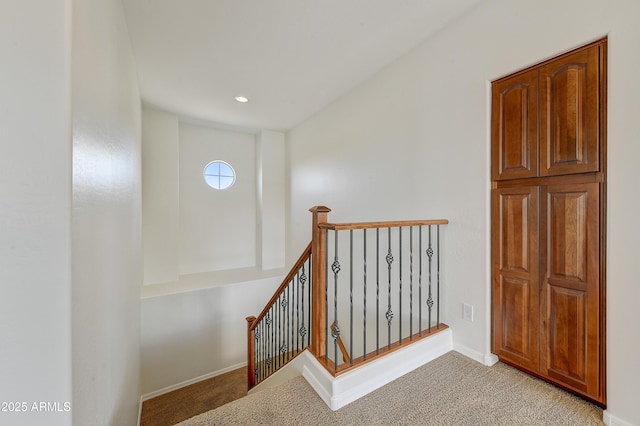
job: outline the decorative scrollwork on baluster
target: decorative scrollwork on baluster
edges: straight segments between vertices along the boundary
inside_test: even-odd
[[[389,247],[388,252],[385,258],[388,265],[389,271],[391,268],[391,266],[394,260],[394,258],[392,254],[391,247],[390,249]]]
[[[394,315],[392,310],[391,307],[390,305],[385,315],[388,325],[391,325]]]
[[[392,264],[394,260],[391,249],[389,246],[388,252],[385,258],[388,265],[389,280],[388,287],[388,309],[385,315],[389,327],[391,325],[394,315],[391,306],[391,280],[390,276],[391,274]]]
[[[267,327],[266,335],[267,339],[266,358],[265,363],[267,367],[267,369],[270,369],[272,364],[272,359],[271,352],[269,348],[271,346],[269,342],[271,341],[272,332],[270,331],[271,329],[271,325],[273,324],[273,320],[270,314],[270,312],[268,312],[265,316],[265,323]]]
[[[304,290],[304,286],[307,280],[307,277],[305,273],[305,268],[303,263],[301,270],[301,274],[299,279],[303,290]]]
[[[431,227],[429,227],[429,236],[428,247],[426,251],[426,254],[428,258],[428,297],[426,303],[428,307],[428,329],[431,330],[431,325],[432,309],[434,305],[434,301],[432,297],[432,263],[434,252],[432,247],[431,236]]]
[[[337,258],[336,257],[334,261],[332,264],[331,268],[335,276],[336,275],[337,275],[341,269],[341,267],[339,262]]]
[[[299,278],[299,282],[301,286],[301,293],[302,297],[301,310],[302,324],[298,331],[299,336],[302,338],[302,345],[304,349],[304,339],[307,333],[307,330],[304,323],[305,319],[305,304],[304,306],[305,285],[307,281],[307,277],[305,271],[305,266],[303,262],[301,269],[301,273]]]

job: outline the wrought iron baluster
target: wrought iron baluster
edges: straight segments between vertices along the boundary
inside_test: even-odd
[[[279,339],[278,344],[278,348],[280,356],[280,367],[284,366],[284,353],[282,349],[284,345],[283,343],[286,335],[286,320],[284,315],[285,311],[283,308],[279,313],[280,323],[281,326]],[[282,308],[282,302],[284,299],[284,291],[281,296],[281,300],[280,305]]]
[[[277,368],[279,368],[281,364],[280,349],[281,334],[281,329],[282,325],[280,311],[281,295],[277,298],[277,303],[275,307],[275,314],[277,319],[278,327],[278,331],[276,339],[276,346],[275,350],[276,350],[275,354],[277,359]]]
[[[353,230],[350,230],[350,334],[349,338],[350,338],[349,354],[350,360],[350,364],[353,364]]]
[[[428,259],[428,296],[427,300],[428,314],[428,330],[431,331],[432,311],[433,304],[432,293],[432,256],[433,258],[432,240],[431,225],[429,225],[428,230],[428,248],[426,252]]]
[[[302,321],[301,325],[298,329],[298,333],[301,338],[301,345],[302,343],[301,349],[304,350],[306,346],[305,345],[305,336],[307,332],[305,325],[305,310],[304,312],[305,304],[305,295],[304,290],[307,279],[305,273],[304,264],[303,262],[302,269],[302,275],[300,276],[301,288],[301,313]]]
[[[273,307],[273,322],[274,320],[273,329],[273,335],[274,333],[273,342],[273,351],[272,355],[273,361],[273,372],[277,371],[279,358],[278,357],[279,355],[278,347],[279,335],[278,337],[279,319],[278,315],[279,311],[279,302],[277,299]]]
[[[366,229],[363,229],[363,240],[364,238],[363,247],[363,294],[364,292],[363,299],[363,358],[366,359],[367,349],[366,345],[367,323],[367,234]]]
[[[409,300],[410,304],[409,305],[410,312],[409,319],[410,320],[409,325],[409,337],[412,341],[413,333],[413,310],[412,312],[413,306],[413,225],[409,229],[409,235],[410,261],[409,266],[410,280],[409,285],[410,283]]]
[[[436,308],[437,318],[436,324],[438,328],[440,324],[440,225],[436,225],[437,237],[437,276],[437,306]]]
[[[375,333],[376,353],[380,350],[381,313],[387,320],[388,349],[402,342],[406,331],[409,342],[424,330],[422,302],[426,304],[428,315],[428,330],[440,326],[440,289],[441,285],[440,236],[440,225],[432,231],[433,225],[421,224],[402,226],[397,223],[392,227],[387,226],[387,250],[381,249],[380,228],[375,228],[375,243],[367,228],[362,228],[362,271],[355,258],[358,231],[349,230],[349,277],[342,277],[349,280],[349,350],[343,343],[342,333],[338,317],[339,304],[342,304],[341,320],[346,322],[346,282],[338,289],[341,269],[346,251],[346,235],[335,229],[332,233],[325,229],[328,245],[326,255],[328,260],[333,257],[331,265],[327,262],[326,284],[330,284],[329,269],[333,274],[333,291],[325,284],[325,324],[334,341],[334,354],[333,367],[335,371],[364,360],[369,361],[368,344],[373,345],[373,326],[368,318],[368,310],[373,302],[368,300],[370,288],[373,292],[373,267],[375,267]],[[312,254],[308,253],[308,258],[301,262],[273,304],[267,309],[266,314],[252,329],[253,341],[249,360],[252,364],[254,385],[260,383],[289,362],[309,345],[312,311],[311,290],[311,272]],[[384,280],[380,270],[381,257],[387,261],[387,310],[383,313],[380,309],[380,279]],[[358,312],[362,312],[362,348],[355,348],[358,343],[357,331]],[[354,288],[362,278],[362,310],[356,306],[359,288]],[[393,336],[393,319],[398,315],[398,343]],[[330,343],[325,339],[325,361],[330,362]],[[418,327],[415,333],[413,309],[416,302],[419,308],[417,313]],[[374,252],[375,245],[375,266],[368,259]],[[397,242],[393,236],[393,227],[398,227]],[[398,277],[398,289],[393,291],[393,281]],[[330,304],[333,305],[333,324],[330,317]],[[344,359],[349,358],[349,364],[338,359],[343,354]],[[397,273],[393,269],[396,258],[398,263]],[[394,308],[394,292],[398,298],[397,304]],[[407,307],[408,302],[409,315],[404,317]],[[408,328],[404,324],[405,319],[409,320]],[[408,260],[404,258],[408,249]],[[372,329],[370,334],[368,328],[369,323]],[[408,285],[406,294],[403,287]],[[406,230],[407,226],[409,234],[407,239]]]
[[[403,259],[402,252],[402,227],[398,227],[399,237],[399,317],[398,321],[399,327],[399,342],[403,341],[402,340],[402,319],[403,321],[402,312],[402,263]]]
[[[259,382],[259,345],[260,341],[259,336],[260,338],[259,331],[259,322],[254,321],[252,324],[255,324],[255,327],[253,327],[253,354],[250,356],[253,360],[253,383],[256,384]]]
[[[271,355],[273,359],[273,363],[272,370],[274,373],[277,369],[279,352],[278,351],[278,310],[279,312],[278,306],[278,302],[277,300],[272,309],[273,311],[273,343],[272,341],[273,346],[273,350]]]
[[[270,333],[269,328],[266,321],[266,316],[262,324],[263,330],[263,334],[265,338],[263,340],[263,379],[269,374],[268,368],[269,364],[268,362],[269,356],[269,350],[268,346],[270,342]]]
[[[267,372],[267,358],[268,346],[270,338],[268,327],[266,322],[268,317],[268,311],[263,320],[261,325],[263,328],[263,337],[264,335],[263,344],[263,352],[262,356],[263,360],[263,377],[265,377]]]
[[[393,258],[391,247],[391,229],[389,226],[388,231],[388,251],[386,259],[388,266],[388,308],[385,316],[387,320],[388,336],[388,349],[390,349],[391,343],[391,324],[393,317],[393,313],[391,307],[391,273]]]
[[[290,332],[291,338],[289,347],[291,356],[295,356],[297,348],[297,343],[296,339],[297,335],[297,305],[294,313],[294,303],[297,304],[297,287],[294,285],[292,285],[291,292],[291,297],[290,302],[291,304],[290,309],[291,313]]]
[[[292,347],[291,340],[291,332],[293,328],[292,319],[292,303],[291,294],[293,279],[292,280],[287,287],[286,292],[286,312],[285,316],[286,332],[284,337],[285,347],[286,345],[285,361],[286,363],[290,359]]]
[[[329,305],[328,300],[329,278],[329,269],[330,267],[328,259],[329,257],[328,250],[327,248],[326,258],[326,266],[327,270],[325,276],[325,330],[330,333],[329,326]],[[329,339],[325,337],[325,362],[328,362],[329,346]],[[326,237],[327,247],[328,248],[329,235],[329,231],[327,228],[326,233]]]
[[[263,356],[262,352],[263,350],[263,344],[266,337],[263,333],[262,324],[263,326],[263,320],[261,320],[256,327],[256,331],[260,333],[260,338],[258,342],[256,342],[257,350],[257,358],[255,361],[258,368],[258,377],[256,381],[256,384],[262,380],[263,374],[262,368],[263,364],[262,360]]]
[[[293,354],[295,347],[294,331],[295,327],[294,303],[295,297],[295,291],[294,280],[293,278],[287,290],[287,297],[288,301],[287,310],[287,317],[288,315],[287,323],[288,330],[287,339],[288,339],[287,346],[287,359],[289,360]]]
[[[291,306],[292,315],[291,324],[291,334],[292,338],[291,342],[290,351],[294,357],[297,353],[298,343],[298,322],[299,314],[298,310],[299,296],[299,286],[293,286],[291,292],[292,290],[292,303],[296,303],[295,313],[294,310],[294,305]]]
[[[266,356],[266,345],[268,342],[269,337],[268,333],[266,329],[266,316],[261,321],[260,325],[262,332],[263,337],[261,347],[261,363],[262,377],[265,378]]]
[[[296,308],[295,341],[295,349],[296,355],[300,351],[299,346],[300,343],[298,331],[300,330],[300,318],[299,314],[300,314],[299,310],[300,304],[300,270],[298,270],[296,274],[297,280],[297,285],[295,294]],[[304,268],[304,262],[301,267]]]
[[[337,313],[338,309],[338,296],[337,292],[338,280],[338,274],[341,268],[338,259],[338,231],[334,231],[334,242],[335,246],[334,251],[334,261],[331,267],[334,274],[334,328],[331,333],[334,341],[334,366],[337,371],[338,365],[338,360],[337,351],[338,349],[337,340],[340,335],[340,331],[338,323]]]
[[[296,345],[297,327],[296,316],[294,310],[294,304],[297,300],[296,299],[296,286],[294,285],[295,279],[292,283],[291,287],[290,306],[289,305],[290,315],[289,329],[290,333],[289,352],[289,357],[295,356],[296,350]]]
[[[287,289],[284,289],[282,297],[283,297],[282,316],[283,322],[283,326],[282,345],[281,349],[283,365],[286,363],[287,353],[288,324],[288,298]]]
[[[273,321],[271,315],[272,308],[270,308],[265,317],[265,321],[267,330],[267,338],[268,336],[266,359],[266,368],[269,375],[272,371],[271,364],[272,366],[272,361],[271,357],[273,345],[273,334],[272,325]]]
[[[291,359],[294,351],[295,345],[294,346],[295,341],[294,334],[295,325],[294,323],[293,300],[295,300],[295,290],[293,278],[287,290],[288,298],[289,303],[287,307],[288,313],[288,319],[287,323],[288,329],[287,360]]]
[[[281,365],[284,365],[286,363],[287,355],[287,348],[288,326],[288,320],[287,316],[288,312],[288,305],[287,296],[285,296],[285,292],[283,291],[281,304],[282,310],[281,316],[282,320],[282,329],[281,340],[282,342],[280,347],[281,359]]]
[[[379,354],[379,324],[380,320],[379,305],[379,292],[380,286],[379,277],[380,273],[379,266],[380,255],[379,246],[379,228],[376,228],[376,314],[375,319],[376,317],[376,353]]]
[[[422,255],[421,257],[422,249],[422,224],[419,227],[419,245],[418,249],[419,271],[419,280],[418,278],[419,292],[418,302],[419,310],[419,323],[418,321],[419,329],[419,335],[422,336],[422,276]]]
[[[310,345],[311,329],[311,288],[313,284],[311,280],[312,274],[312,268],[311,270],[312,261],[311,257],[314,255],[312,253],[308,262],[309,279],[309,283],[307,287],[308,294],[307,301],[308,305],[307,314],[308,315],[307,326],[305,330],[307,337],[307,346]],[[307,348],[304,344],[304,337],[303,340],[303,348]],[[326,306],[326,299],[325,304]],[[304,314],[303,317],[304,319]]]
[[[283,341],[284,348],[284,358],[286,363],[291,355],[289,350],[290,344],[291,329],[290,304],[290,290],[291,284],[288,284],[286,291],[286,298],[284,299],[285,305],[283,308],[283,312],[285,319],[285,328],[286,330]]]

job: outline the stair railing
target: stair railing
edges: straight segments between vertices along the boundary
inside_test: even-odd
[[[394,351],[405,345],[427,337],[448,328],[440,319],[441,273],[441,226],[448,224],[448,219],[436,220],[424,220],[335,224],[320,220],[317,227],[324,235],[320,242],[324,256],[320,259],[313,275],[315,293],[324,292],[324,296],[313,300],[313,313],[323,310],[325,323],[321,330],[315,329],[325,347],[318,351],[312,346],[311,351],[330,373],[335,376]],[[323,286],[317,273],[321,267],[325,271]],[[349,355],[340,361],[344,345]],[[329,209],[321,208],[325,215]]]
[[[327,222],[329,207],[317,206],[309,210],[313,213],[312,240],[258,317],[247,317],[248,388],[252,388],[274,373],[307,348],[330,373],[335,376],[447,328],[440,318],[441,270],[441,226],[448,224],[448,220],[427,220],[335,224]]]
[[[246,318],[248,328],[247,343],[248,364],[247,369],[249,390],[276,372],[309,346],[312,329],[311,322],[311,271],[312,265],[311,244],[309,244],[291,270],[258,317],[251,316]]]

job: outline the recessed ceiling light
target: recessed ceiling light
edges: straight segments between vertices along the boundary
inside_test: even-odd
[[[236,96],[234,99],[238,102],[242,103],[246,103],[250,100],[247,97],[243,96]]]

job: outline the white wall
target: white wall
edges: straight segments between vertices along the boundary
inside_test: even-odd
[[[143,240],[144,260],[144,284],[177,283],[181,276],[249,267],[265,270],[285,267],[285,195],[286,191],[284,133],[264,130],[256,134],[187,118],[147,106],[143,108],[142,127]],[[202,176],[203,169],[211,161],[218,159],[227,161],[235,168],[238,177],[234,186],[227,190],[218,191],[207,186]]]
[[[79,425],[131,425],[136,423],[140,391],[140,323],[139,296],[141,285],[141,250],[140,101],[134,64],[121,2],[108,0],[87,1],[73,0],[73,215],[72,219],[73,293],[73,423]],[[45,299],[48,295],[32,292],[33,296]],[[39,10],[37,16],[50,17]]]
[[[285,213],[286,185],[285,172],[286,168],[284,151],[285,145],[285,136],[282,132],[268,131],[261,131],[256,139],[257,204],[258,242],[258,264],[264,269],[281,268],[285,266]]]
[[[163,283],[178,280],[179,268],[179,123],[176,115],[144,107],[142,118],[143,127],[142,136],[142,209],[144,219],[142,223],[144,284]]]
[[[141,383],[143,395],[209,374],[218,372],[246,362],[246,317],[258,315],[281,281],[281,277],[274,277],[224,285],[202,290],[141,299],[142,366]]]
[[[31,403],[40,401],[61,403],[71,402],[71,332],[70,328],[71,282],[70,224],[71,206],[70,64],[71,46],[69,35],[70,21],[70,2],[65,0],[7,0],[0,7],[0,132],[0,285],[0,402],[28,402],[27,412],[0,412],[0,423],[16,425],[67,425],[72,421],[70,412],[33,412]]]
[[[640,12],[640,3],[633,1],[565,1],[513,2],[505,0],[487,0],[414,50],[290,132],[287,145],[290,173],[288,256],[296,256],[310,239],[310,213],[306,210],[313,205],[325,205],[333,209],[330,222],[447,217],[452,223],[445,228],[446,320],[453,328],[455,346],[481,358],[490,352],[489,175],[489,132],[488,85],[491,80],[609,34],[608,206],[607,323],[608,415],[640,425],[637,385],[640,380],[640,340],[631,337],[640,334],[640,313],[634,306],[640,298],[640,287],[635,284],[634,261],[640,230],[632,225],[640,204],[636,160],[640,155],[640,145],[635,142],[640,131],[640,99],[640,81],[636,76],[640,63],[637,47],[640,42],[640,28],[634,20]],[[471,323],[461,319],[463,301],[475,307],[475,322]]]
[[[263,131],[258,134],[220,128],[201,122],[145,107],[143,113],[143,212],[144,278],[145,285],[141,302],[142,393],[147,394],[229,368],[246,361],[246,316],[258,314],[282,280],[285,255],[284,214],[285,186],[284,133]],[[238,178],[231,189],[218,191],[206,185],[202,175],[204,167],[212,160],[222,160],[232,164]]]
[[[180,243],[179,251],[180,263],[180,274],[186,274],[256,266],[256,208],[255,139],[253,134],[230,131],[181,122],[179,127],[180,149]],[[206,165],[215,160],[222,160],[230,164],[236,172],[236,180],[233,186],[225,190],[217,190],[208,186],[203,178],[203,171]]]

